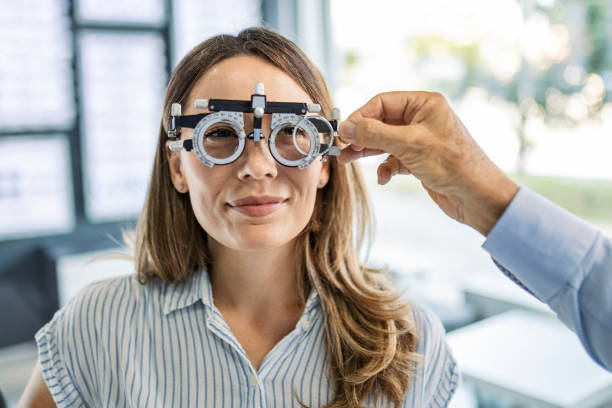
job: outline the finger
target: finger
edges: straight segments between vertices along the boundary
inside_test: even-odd
[[[393,156],[389,156],[384,162],[380,164],[377,170],[378,179],[378,183],[379,185],[383,185],[387,184],[392,177],[393,175],[393,167],[392,163],[389,163],[390,157],[392,157]]]
[[[340,162],[345,164],[360,158],[362,157],[362,151],[356,151],[350,148],[350,146],[348,146],[343,149],[342,148],[340,155],[337,157]]]
[[[342,149],[338,159],[340,162],[345,164],[363,157],[366,157],[383,154],[384,152],[380,150],[374,149],[368,149],[362,148],[362,150],[356,151],[351,148],[351,146],[348,146]]]
[[[364,105],[346,118],[345,122],[351,122],[355,123],[364,118],[376,119],[389,124],[399,125],[412,123],[416,112],[424,106],[427,101],[437,98],[440,94],[427,92],[400,91],[380,93],[372,98]]]
[[[362,146],[366,148],[380,150],[396,156],[402,156],[403,152],[410,151],[413,145],[417,146],[417,140],[422,132],[420,125],[412,125],[402,126],[386,124],[374,119],[364,118],[355,124],[353,132],[353,137],[349,143]],[[344,122],[342,126],[346,126],[347,122]],[[344,129],[341,127],[340,132]]]
[[[396,157],[389,155],[385,161],[380,164],[377,170],[378,178],[378,184],[384,185],[388,183],[392,177],[398,174],[400,169],[402,166],[400,161]]]

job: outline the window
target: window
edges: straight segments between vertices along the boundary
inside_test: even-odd
[[[116,246],[121,239],[121,229],[133,227],[142,205],[151,171],[155,145],[158,139],[163,95],[171,69],[190,48],[208,37],[223,32],[235,33],[248,26],[258,25],[263,18],[260,0],[234,0],[226,2],[202,2],[198,0],[27,0],[3,1],[0,13],[0,113],[0,214],[0,289],[12,293],[30,293],[39,299],[40,305],[17,307],[13,297],[3,297],[0,321],[24,321],[10,336],[0,336],[0,345],[32,339],[35,329],[50,318],[59,305],[57,292],[56,271],[65,255],[103,250]],[[24,297],[19,305],[29,303]]]
[[[68,142],[65,135],[30,135],[18,137],[0,137],[0,151],[2,155],[0,162],[0,215],[0,240],[15,237],[63,233],[71,230],[75,223],[73,211]]]
[[[79,35],[79,44],[81,52],[81,84],[83,107],[82,118],[83,148],[84,191],[87,217],[92,221],[125,219],[135,217],[142,207],[151,170],[155,147],[157,143],[166,76],[163,38],[155,33],[133,33],[99,32],[88,30]]]
[[[519,182],[541,193],[608,232],[612,231],[612,163],[609,159],[612,148],[612,103],[610,97],[612,86],[612,68],[610,31],[611,11],[602,1],[527,1],[507,0],[492,2],[486,0],[410,2],[384,1],[356,6],[348,0],[332,0],[330,13],[335,52],[339,60],[334,97],[346,116],[377,93],[392,90],[432,90],[444,93],[476,140],[497,164]],[[363,162],[371,187],[379,228],[372,256],[383,261],[393,259],[396,267],[404,272],[436,270],[450,277],[465,276],[465,271],[486,271],[493,267],[489,259],[478,247],[483,240],[478,234],[449,220],[429,199],[412,177],[397,177],[389,186],[377,187],[375,169],[379,158]],[[445,256],[438,255],[443,247]]]

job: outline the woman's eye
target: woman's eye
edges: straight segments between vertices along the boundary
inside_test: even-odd
[[[294,134],[295,127],[288,127],[284,128],[280,133],[293,137],[293,132]],[[303,129],[299,128],[297,132],[295,134],[296,138],[302,138],[307,137],[307,136]]]
[[[292,135],[294,128],[292,127],[284,127],[279,133],[287,135]]]
[[[221,138],[234,137],[235,135],[233,131],[234,130],[226,129],[218,129],[220,130],[215,130],[208,133],[206,135],[207,138]]]

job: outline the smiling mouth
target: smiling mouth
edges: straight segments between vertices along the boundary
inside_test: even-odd
[[[254,196],[251,196],[228,203],[229,207],[233,210],[250,217],[263,217],[273,213],[280,209],[282,206],[288,199],[277,197],[262,196],[258,197]]]

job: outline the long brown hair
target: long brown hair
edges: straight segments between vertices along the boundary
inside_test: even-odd
[[[320,298],[325,320],[326,353],[330,376],[335,392],[327,407],[357,407],[370,392],[376,397],[384,397],[399,406],[414,376],[414,370],[420,356],[415,353],[417,336],[409,305],[389,286],[380,270],[368,268],[360,264],[358,254],[371,225],[367,192],[358,166],[354,163],[343,165],[333,158],[330,162],[330,179],[326,186],[318,191],[312,218],[297,239],[297,247],[301,254],[298,280],[301,299],[303,303],[313,286]],[[239,55],[257,56],[271,63],[292,77],[322,109],[322,114],[329,118],[333,99],[321,74],[308,58],[293,42],[265,28],[249,28],[236,35],[220,35],[206,40],[190,51],[181,61],[173,72],[167,88],[151,179],[144,207],[139,219],[133,244],[138,280],[144,284],[149,278],[157,277],[169,282],[183,282],[194,273],[211,265],[206,243],[207,235],[196,219],[187,195],[178,193],[172,185],[165,145],[169,123],[171,102],[184,103],[196,81],[215,64],[227,58]]]

